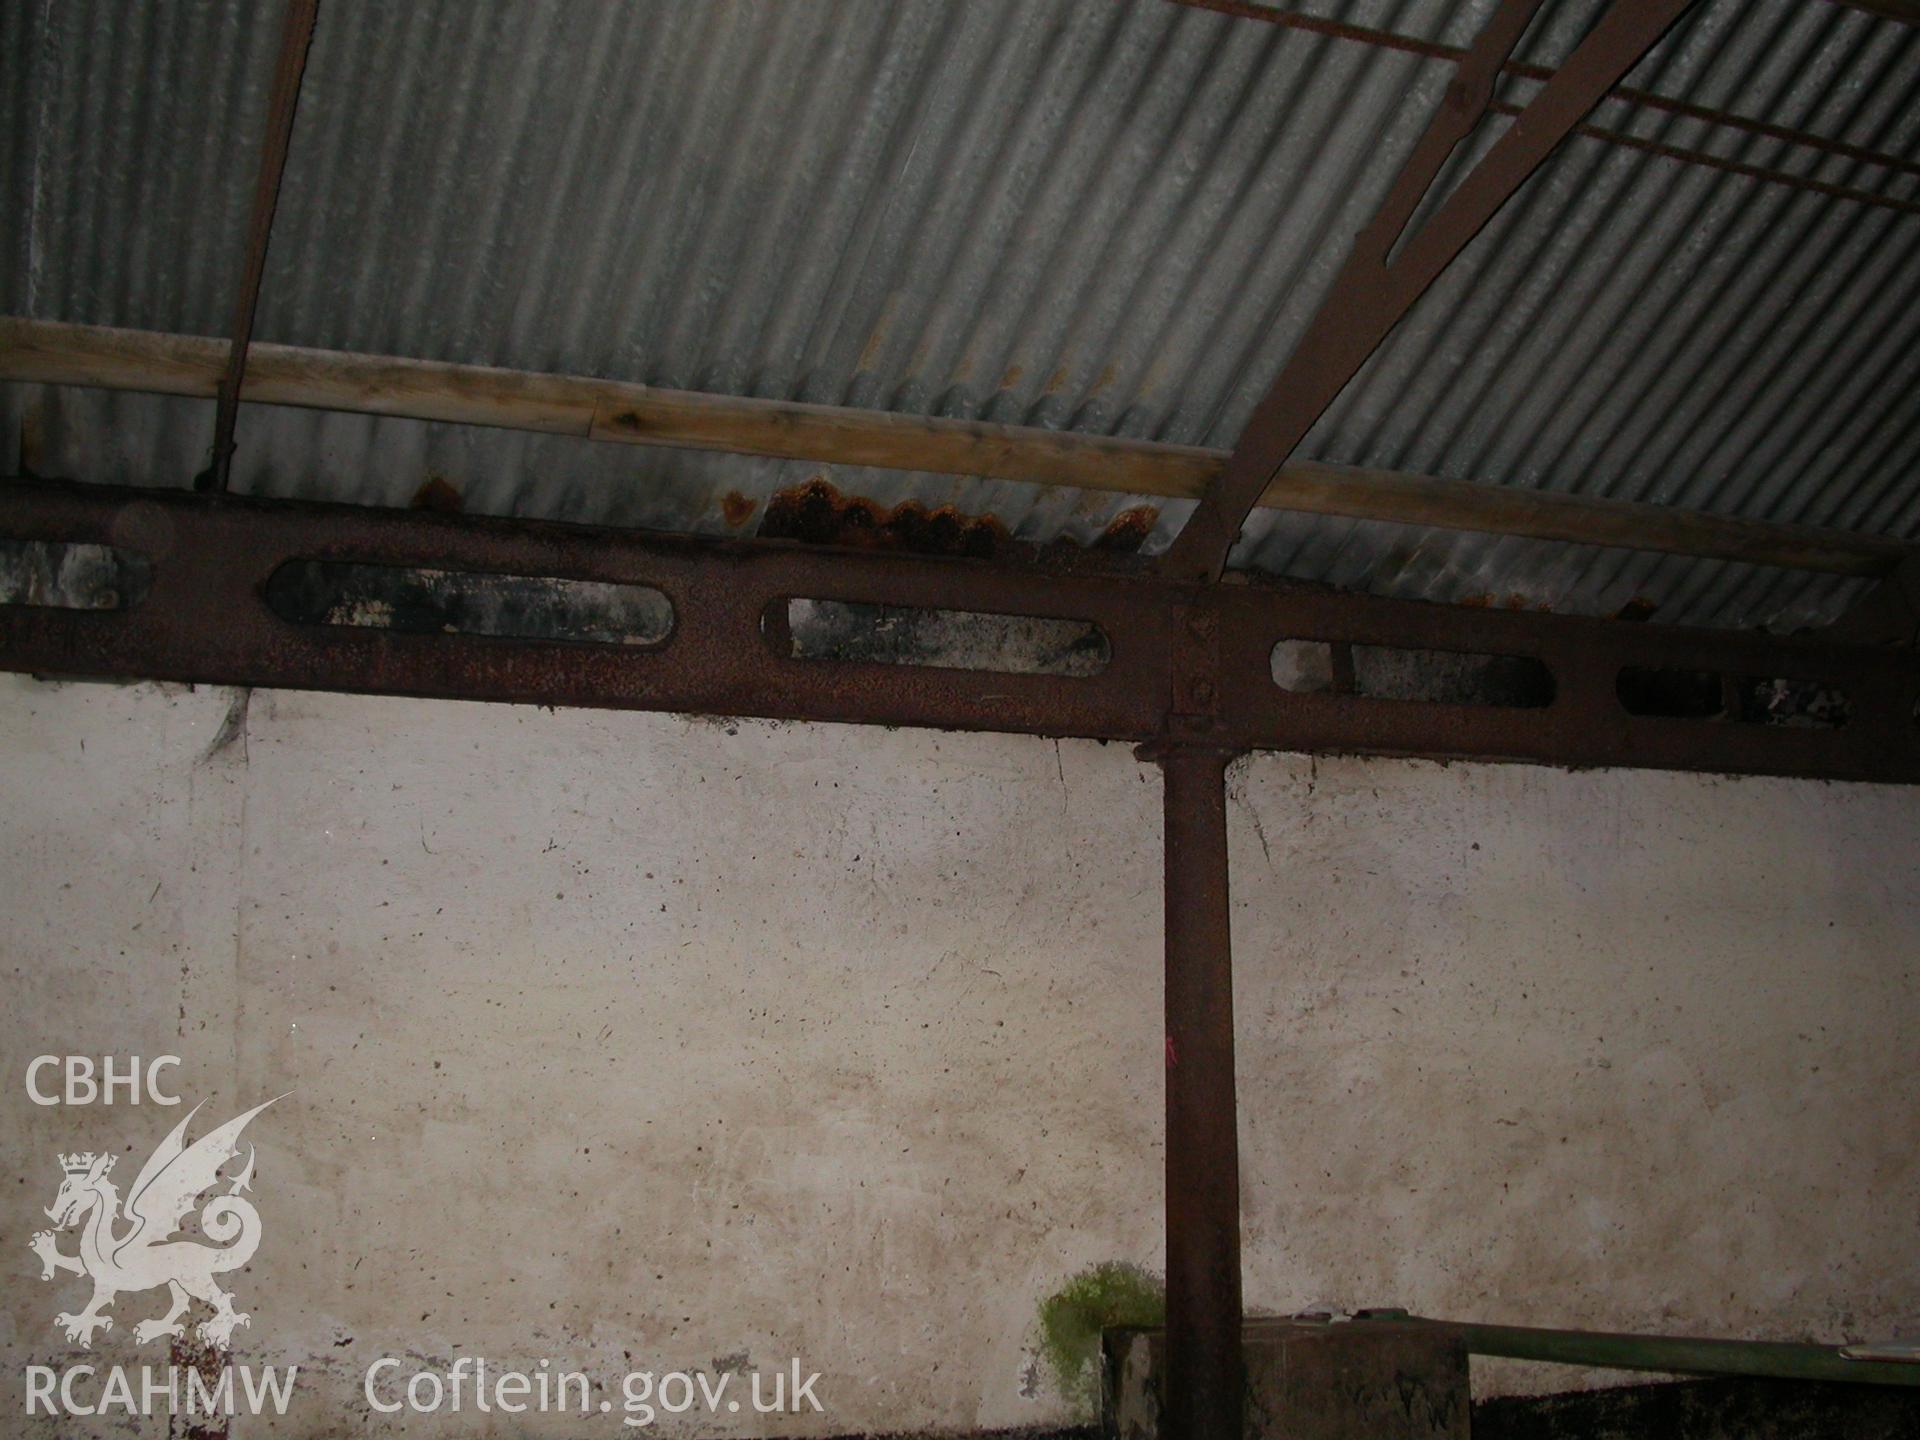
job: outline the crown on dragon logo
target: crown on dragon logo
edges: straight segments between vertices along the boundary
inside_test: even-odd
[[[79,1152],[72,1154],[60,1154],[58,1158],[64,1172],[70,1175],[78,1175],[88,1173],[97,1157],[94,1152]],[[117,1157],[107,1157],[102,1167],[103,1175],[112,1169]]]

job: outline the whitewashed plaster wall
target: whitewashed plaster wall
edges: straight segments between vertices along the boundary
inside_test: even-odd
[[[1160,1265],[1159,780],[1117,745],[258,692],[43,683],[0,677],[1,1142],[13,1171],[0,1328],[17,1405],[22,1366],[76,1359],[50,1319],[85,1293],[42,1282],[25,1244],[59,1180],[56,1151],[115,1148],[135,1167],[181,1111],[33,1106],[22,1074],[37,1053],[181,1054],[180,1089],[215,1119],[290,1090],[254,1127],[265,1243],[234,1287],[252,1315],[236,1358],[302,1365],[298,1399],[283,1421],[236,1421],[235,1434],[387,1433],[359,1389],[372,1357],[566,1364],[596,1374],[805,1361],[829,1410],[800,1421],[721,1417],[707,1434],[1026,1426],[1070,1419],[1031,1354],[1039,1300],[1095,1261]],[[1920,797],[1905,789],[1268,755],[1231,777],[1247,1297],[1259,1309],[1388,1303],[1459,1318],[1839,1340],[1888,1332],[1920,1311],[1920,1154],[1914,1041],[1920,1016]],[[409,1417],[408,1434],[582,1433],[466,1413],[455,1426]],[[158,1299],[132,1296],[93,1360],[138,1362],[130,1328]]]

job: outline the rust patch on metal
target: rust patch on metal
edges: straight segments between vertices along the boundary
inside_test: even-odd
[[[1479,609],[1492,609],[1499,608],[1509,610],[1550,612],[1552,607],[1548,601],[1534,599],[1521,592],[1511,592],[1504,596],[1498,596],[1490,593],[1476,592],[1449,602],[1457,607]]]
[[[886,510],[870,499],[848,496],[822,477],[816,476],[800,485],[781,490],[769,498],[759,532],[762,537],[868,549],[897,550],[920,554],[990,558],[1011,544],[1005,525],[992,515],[971,516],[949,505],[932,510],[912,499]]]
[[[1160,517],[1160,508],[1150,505],[1128,508],[1116,515],[1091,547],[1103,551],[1123,553],[1136,553],[1152,532]]]
[[[721,509],[724,520],[730,527],[739,528],[747,524],[756,511],[758,502],[735,489],[726,493],[721,500]]]
[[[227,1362],[227,1354],[199,1336],[196,1327],[189,1324],[182,1335],[174,1337],[169,1344],[169,1362],[179,1372],[196,1371],[209,1394],[215,1391]],[[169,1417],[167,1432],[171,1440],[227,1440],[229,1433],[229,1417],[222,1415],[191,1416],[176,1412]],[[183,1375],[181,1385],[186,1383]]]
[[[1007,367],[1001,378],[1000,388],[1004,390],[1014,388],[1024,376],[1024,367],[1018,364],[1014,364]]]
[[[460,492],[444,477],[438,474],[429,474],[416,491],[410,502],[410,508],[441,513],[456,514],[464,511],[464,499]]]

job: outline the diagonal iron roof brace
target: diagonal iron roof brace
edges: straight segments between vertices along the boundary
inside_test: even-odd
[[[1316,316],[1241,436],[1233,455],[1163,559],[1162,570],[1169,580],[1217,581],[1249,512],[1310,429],[1417,300],[1540,164],[1688,6],[1692,0],[1618,0],[1476,165],[1408,237],[1402,234],[1454,149],[1476,129],[1492,103],[1494,84],[1542,0],[1505,0],[1461,64],[1434,118],[1393,183],[1378,213],[1360,235]]]
[[[225,493],[229,484],[239,401],[264,272],[265,261],[292,134],[294,116],[315,27],[319,0],[287,0],[275,69],[241,275],[236,296],[234,322],[226,367],[217,394],[215,433],[210,468],[196,479],[196,488]]]

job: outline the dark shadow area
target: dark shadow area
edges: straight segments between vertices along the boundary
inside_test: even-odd
[[[1633,1386],[1541,1397],[1498,1397],[1475,1402],[1472,1411],[1473,1440],[1913,1440],[1920,1435],[1920,1391],[1868,1385],[1750,1379],[1709,1379]]]

